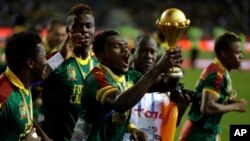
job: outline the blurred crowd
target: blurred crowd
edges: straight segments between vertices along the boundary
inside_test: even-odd
[[[248,35],[250,34],[249,23],[249,1],[243,0],[201,0],[184,1],[182,0],[112,0],[83,0],[85,1],[77,0],[72,1],[68,0],[55,1],[47,0],[0,0],[0,27],[6,27],[19,25],[23,25],[27,27],[33,26],[34,24],[43,27],[47,25],[51,19],[59,18],[65,20],[66,20],[66,15],[65,11],[69,9],[71,5],[82,2],[87,3],[95,9],[95,14],[97,26],[98,29],[120,27],[124,25],[141,30],[150,32],[155,30],[155,22],[160,16],[163,11],[168,8],[175,7],[180,9],[185,13],[187,18],[191,20],[191,25],[201,27],[203,30],[203,36],[208,37],[212,36],[214,27],[221,27],[238,33],[242,33]]]

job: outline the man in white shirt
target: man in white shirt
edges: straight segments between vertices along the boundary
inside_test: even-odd
[[[168,104],[170,99],[169,97],[169,93],[152,92],[154,93],[149,93],[145,94],[143,98],[132,108],[132,112],[131,116],[130,121],[133,124],[139,129],[145,132],[148,136],[148,140],[151,141],[156,141],[161,140],[161,136],[160,135],[161,131],[162,117],[162,109],[161,107],[163,103],[166,105]],[[133,48],[132,53],[133,54],[132,59],[131,68],[140,72],[144,74],[148,71],[156,64],[158,51],[156,40],[149,35],[144,34],[139,36],[135,39],[135,48]],[[180,112],[183,112],[178,115],[182,115],[185,111],[189,104],[189,98],[186,99],[186,96],[181,98],[180,104],[178,106]],[[124,141],[128,141],[132,139],[134,137],[129,134],[127,134],[129,133],[125,134]],[[180,119],[182,116],[177,117]],[[182,107],[181,109],[179,108]]]

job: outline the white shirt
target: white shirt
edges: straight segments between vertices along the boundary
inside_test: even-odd
[[[132,123],[139,129],[145,132],[148,136],[149,141],[155,141],[160,140],[160,135],[161,131],[160,130],[162,122],[162,112],[161,107],[163,102],[164,102],[166,106],[169,102],[169,98],[166,93],[163,93],[156,92],[152,93],[146,93],[139,103],[136,104],[132,109],[132,111],[130,121]],[[124,141],[130,141],[130,134],[128,133],[126,133],[124,137]]]

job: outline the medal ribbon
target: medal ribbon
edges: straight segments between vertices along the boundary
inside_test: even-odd
[[[26,115],[28,119],[28,125],[31,126],[33,125],[33,107],[32,96],[30,92],[29,93],[30,100],[28,101],[30,102],[28,107],[28,105],[26,99],[24,95],[25,95],[23,91],[20,89],[19,90],[20,92],[24,103],[25,111]]]
[[[83,79],[84,81],[87,75],[83,70],[80,64],[77,60],[76,57],[75,59],[77,66],[81,73],[81,75]],[[90,56],[90,54],[87,59],[89,60],[89,64],[88,62],[89,66],[89,70],[90,72],[93,68],[93,61]]]

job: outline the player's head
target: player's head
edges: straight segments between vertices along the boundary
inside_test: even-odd
[[[95,24],[94,13],[93,11],[88,5],[84,4],[76,4],[69,10],[68,15],[68,22],[67,31],[70,33],[81,33],[84,38],[85,41],[83,42],[82,46],[87,47],[91,45],[93,41],[95,30]]]
[[[66,23],[64,21],[55,19],[53,20],[49,23],[47,27],[48,31],[47,39],[50,46],[54,48],[55,47],[61,45],[65,39],[66,35]]]
[[[242,60],[243,58],[241,46],[240,40],[241,42],[241,40],[238,35],[232,32],[226,32],[220,36],[216,39],[215,44],[214,51],[215,49],[216,56],[228,70],[235,69],[239,68]]]
[[[95,54],[102,64],[110,68],[115,74],[120,75],[128,71],[128,60],[130,52],[129,51],[128,47],[128,43],[121,37],[119,33],[114,30],[107,30],[103,32],[102,32],[97,35],[96,35],[95,39],[93,43],[93,49]]]
[[[145,34],[141,35],[139,35],[135,40],[135,45],[133,57],[133,67],[134,69],[139,71],[143,73],[145,73],[151,69],[154,65],[156,62],[157,56],[158,52],[157,54],[158,49],[156,40],[149,35]]]
[[[7,41],[6,45],[6,49],[5,51],[7,64],[8,66],[14,73],[21,72],[29,73],[32,77],[31,76],[32,81],[37,81],[43,79],[45,71],[45,67],[47,62],[45,57],[46,55],[45,49],[41,42],[41,39],[39,35],[35,33],[31,32],[21,32],[11,36]]]

